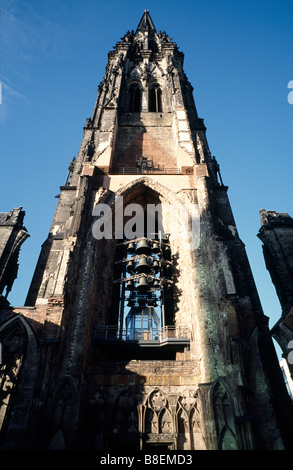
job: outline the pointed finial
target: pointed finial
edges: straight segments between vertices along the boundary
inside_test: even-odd
[[[147,29],[154,31],[156,31],[154,24],[150,16],[149,11],[150,10],[146,9],[145,8],[144,13],[137,28],[137,31],[141,30],[142,31],[146,30]]]

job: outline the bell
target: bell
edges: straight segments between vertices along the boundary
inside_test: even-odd
[[[153,268],[156,274],[158,272],[160,268],[159,261],[157,260],[156,259],[153,263]]]
[[[169,278],[171,277],[172,271],[172,266],[168,264],[166,264],[164,271],[166,277]]]
[[[142,290],[146,290],[149,286],[148,287],[148,282],[145,276],[143,276],[139,278],[138,289]]]
[[[136,268],[137,273],[146,273],[150,272],[151,267],[147,261],[148,260],[144,257],[143,257],[141,258],[140,258],[138,266]]]
[[[133,273],[135,270],[135,265],[133,260],[132,260],[128,262],[127,267],[127,269],[126,267],[128,273]]]
[[[147,241],[148,240],[142,239],[138,244],[136,251],[139,254],[150,254],[150,247]]]
[[[164,249],[164,253],[169,255],[171,252],[170,246],[168,244],[166,245],[165,245]]]
[[[136,252],[135,251],[135,245],[132,241],[131,243],[129,243],[127,248],[127,252],[132,253]]]
[[[153,287],[155,288],[159,288],[160,287],[160,283],[159,279],[155,279],[153,283]]]
[[[152,248],[153,253],[158,253],[160,250],[158,242],[154,242]]]
[[[139,307],[145,307],[146,305],[146,299],[139,299],[138,301]]]
[[[134,288],[134,282],[133,280],[129,280],[126,285],[126,289],[131,290],[135,289]]]

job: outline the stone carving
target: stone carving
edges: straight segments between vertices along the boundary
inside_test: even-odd
[[[151,408],[158,412],[164,407],[166,406],[166,400],[163,394],[158,390],[158,391],[153,392],[149,400]]]
[[[74,381],[71,376],[65,376],[57,385],[56,390],[50,407],[49,418],[50,425],[49,428],[49,435],[51,434],[50,442],[48,445],[48,449],[56,449],[64,448],[60,447],[61,442],[65,449],[70,440],[73,429],[72,428],[72,416],[76,415],[77,392],[75,388]],[[56,436],[60,438],[62,433],[62,439],[56,438]]]
[[[218,382],[215,387],[213,393],[213,406],[215,418],[218,441],[218,445],[220,450],[238,450],[238,445],[236,440],[235,423],[234,425],[235,419],[232,403],[229,395],[226,389],[222,383]]]
[[[2,353],[2,364],[0,364],[0,429],[1,429],[14,387],[15,387],[18,375],[20,371],[22,363],[24,351],[24,344],[23,333],[21,327],[18,322],[11,328],[7,328],[8,331],[3,333],[1,337]]]
[[[119,434],[138,433],[138,417],[135,400],[130,390],[126,389],[118,397],[115,402],[113,411],[112,426],[112,434]]]

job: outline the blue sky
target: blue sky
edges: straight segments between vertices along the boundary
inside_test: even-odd
[[[22,206],[26,213],[25,224],[31,236],[21,249],[19,274],[9,298],[12,305],[23,306],[42,243],[46,239],[57,203],[55,196],[65,181],[68,166],[73,157],[77,155],[82,138],[85,121],[92,113],[97,93],[97,87],[103,78],[107,61],[107,54],[128,30],[136,29],[145,8],[149,10],[157,30],[167,31],[185,55],[184,69],[194,88],[194,95],[199,115],[205,121],[210,149],[219,162],[224,183],[229,187],[229,197],[240,236],[245,244],[265,314],[270,318],[271,327],[280,316],[280,306],[264,262],[260,240],[256,236],[260,226],[259,209],[293,213],[292,194],[292,181],[293,105],[288,103],[288,84],[293,78],[293,14],[292,1],[208,0],[201,2],[190,0],[109,1],[89,0],[1,0],[0,67],[0,79],[2,87],[2,103],[0,107],[0,156],[1,160],[0,213]]]

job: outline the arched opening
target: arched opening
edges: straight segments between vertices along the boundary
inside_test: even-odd
[[[238,445],[236,437],[235,422],[235,415],[232,402],[230,395],[227,390],[223,383],[220,381],[215,384],[212,397],[213,409],[215,418],[215,422],[218,440],[218,446],[219,450],[238,450]]]
[[[172,413],[168,401],[163,392],[156,388],[148,397],[145,403],[145,409],[144,418],[145,422],[143,428],[145,432],[143,447],[144,449],[153,448],[160,448],[161,451],[164,450],[174,449],[175,444],[174,433],[174,422]]]
[[[133,390],[131,386],[130,388],[123,390],[116,400],[113,406],[113,412],[111,422],[110,444],[111,450],[129,452],[139,450],[139,441],[138,414],[137,403],[133,395]]]
[[[107,274],[108,282],[96,283],[94,302],[95,313],[97,320],[95,330],[95,340],[105,350],[115,353],[115,347],[120,346],[119,354],[130,357],[135,353],[137,357],[164,357],[168,359],[174,358],[179,350],[183,351],[190,343],[188,325],[174,322],[182,291],[176,283],[178,268],[178,246],[181,242],[175,238],[171,239],[173,227],[177,227],[181,211],[170,207],[171,201],[182,206],[180,199],[171,190],[147,177],[134,180],[123,187],[114,194],[110,193],[106,194],[97,202],[97,206],[103,206],[109,214],[111,239],[107,240],[100,239],[94,249],[96,259],[95,272]],[[98,223],[100,228],[104,214],[93,223],[93,227]],[[105,303],[100,302],[105,298]]]
[[[141,90],[139,84],[133,84],[129,87],[128,96],[128,107],[127,111],[130,112],[141,112]]]
[[[29,324],[21,315],[15,315],[0,326],[0,342],[2,346],[2,362],[0,365],[0,415],[1,443],[2,449],[11,448],[11,436],[13,436],[13,448],[27,448],[28,443],[28,427],[31,422],[31,406],[24,406],[24,394],[25,396],[25,403],[29,403],[33,398],[39,375],[39,354],[38,347],[34,333]],[[29,360],[29,364],[30,374],[26,373],[25,361]],[[21,414],[21,420],[18,418]]]
[[[120,339],[128,341],[159,341],[166,330],[167,326],[173,325],[173,319],[172,285],[171,281],[172,265],[170,254],[170,244],[163,227],[158,194],[142,185],[124,200],[124,239],[117,243],[115,261],[117,277],[114,284],[115,298],[119,299],[118,332]],[[165,305],[168,301],[168,312],[165,311]],[[117,313],[117,300],[114,307]]]
[[[15,320],[15,321],[8,323],[7,327],[2,330],[0,334],[1,343],[3,350],[3,363],[0,364],[0,431],[1,429],[6,415],[9,408],[9,404],[14,391],[22,364],[26,348],[27,338],[23,327],[20,321]]]
[[[162,112],[162,91],[159,85],[155,84],[156,85],[152,85],[149,91],[149,111],[152,112]]]

